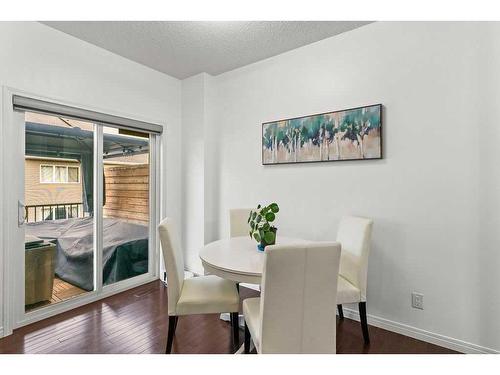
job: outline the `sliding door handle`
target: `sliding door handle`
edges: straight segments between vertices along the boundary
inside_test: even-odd
[[[26,221],[26,207],[24,203],[19,200],[18,201],[18,226],[21,227]]]

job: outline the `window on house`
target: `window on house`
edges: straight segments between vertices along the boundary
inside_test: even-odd
[[[68,167],[68,182],[71,183],[78,183],[79,181],[79,168],[77,167]]]
[[[40,181],[44,183],[54,182],[53,181],[53,166],[42,165],[41,168],[41,172]]]
[[[67,167],[59,166],[55,166],[55,181],[53,182],[60,183],[64,183],[68,182],[67,179]]]
[[[40,183],[80,183],[80,171],[79,167],[64,166],[52,165],[40,165]]]

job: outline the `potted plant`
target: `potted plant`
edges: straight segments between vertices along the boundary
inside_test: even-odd
[[[249,235],[258,242],[257,250],[263,251],[267,245],[275,245],[277,228],[272,224],[276,217],[276,215],[279,211],[279,207],[277,203],[272,203],[267,206],[258,205],[256,210],[251,210],[248,220],[250,227]]]

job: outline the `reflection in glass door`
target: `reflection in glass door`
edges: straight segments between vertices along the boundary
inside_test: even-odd
[[[108,285],[137,276],[148,273],[149,256],[150,212],[150,134],[111,127],[103,127],[103,169],[104,173],[103,212],[103,285]]]
[[[25,254],[25,311],[29,312],[38,308],[58,303],[87,293],[95,289],[94,280],[94,147],[95,125],[87,122],[55,116],[25,112],[25,119]]]

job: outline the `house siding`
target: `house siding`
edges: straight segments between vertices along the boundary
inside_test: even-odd
[[[57,161],[50,159],[25,159],[25,204],[28,206],[33,205],[50,204],[73,203],[82,202],[82,192],[81,175],[79,183],[40,183],[40,165],[76,166],[80,166],[80,162]]]

